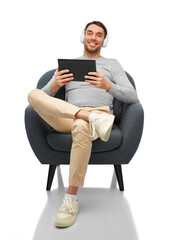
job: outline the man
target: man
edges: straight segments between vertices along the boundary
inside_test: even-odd
[[[85,81],[83,82],[74,81],[74,75],[67,69],[59,71],[59,67],[47,85],[40,90],[36,89],[30,92],[28,98],[30,104],[41,117],[57,131],[67,133],[71,133],[73,140],[70,157],[69,180],[69,186],[63,200],[62,205],[57,215],[55,223],[56,227],[66,227],[71,225],[75,222],[78,212],[78,205],[77,192],[79,187],[84,185],[84,180],[91,152],[92,145],[92,141],[100,137],[102,141],[108,141],[114,120],[114,116],[112,113],[112,107],[113,99],[116,98],[125,103],[134,103],[138,101],[137,94],[133,87],[130,83],[124,71],[116,59],[109,59],[105,58],[100,55],[101,49],[107,38],[107,28],[100,22],[94,21],[87,24],[84,30],[84,35],[82,41],[84,45],[84,55],[78,59],[95,59],[96,61],[97,72],[91,72],[85,77]],[[53,97],[64,84],[66,91],[66,101],[61,100]]]

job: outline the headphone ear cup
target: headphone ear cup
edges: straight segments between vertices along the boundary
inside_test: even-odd
[[[80,36],[80,42],[83,43],[84,43],[84,31],[83,31]]]
[[[106,48],[109,40],[108,34],[104,40],[103,44],[103,48]]]

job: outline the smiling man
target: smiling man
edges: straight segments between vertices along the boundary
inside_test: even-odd
[[[95,24],[91,24],[86,26],[85,31],[86,33],[84,39],[84,56],[86,56],[90,58],[98,58],[100,55],[100,51],[103,44],[104,39],[106,38],[107,32],[107,31],[104,26],[104,29],[101,27]]]
[[[94,21],[87,24],[84,30],[81,41],[84,45],[84,51],[83,55],[77,59],[92,59],[96,60],[96,65],[97,71],[88,73],[85,77],[85,81],[74,81],[74,75],[67,69],[59,71],[59,66],[50,81],[41,90],[35,89],[29,93],[28,99],[30,104],[39,115],[58,132],[71,133],[73,142],[72,145],[70,157],[69,180],[69,186],[65,195],[60,209],[57,215],[55,223],[56,227],[66,227],[71,225],[75,222],[78,212],[78,203],[77,192],[79,187],[84,185],[84,181],[87,168],[91,153],[92,145],[92,141],[99,138],[103,141],[108,141],[114,121],[113,108],[113,100],[116,98],[125,103],[134,103],[138,101],[137,94],[127,77],[123,69],[117,60],[105,58],[100,55],[102,47],[106,46],[108,37],[107,30],[103,23],[98,21]],[[65,85],[66,97],[65,101],[53,97],[59,89]]]

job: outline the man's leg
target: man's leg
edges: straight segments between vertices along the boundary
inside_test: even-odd
[[[54,118],[65,118],[76,119],[75,116],[75,115],[81,108],[75,106],[63,100],[56,98],[50,96],[41,90],[37,89],[35,89],[31,91],[28,96],[28,100],[29,102],[36,112],[40,113],[41,112],[43,116],[50,116]]]
[[[82,109],[76,113],[75,116],[77,119],[81,119],[87,122],[89,122],[89,118],[90,112],[86,110]]]
[[[85,121],[89,121],[88,118],[90,113],[87,111],[68,103],[62,100],[57,98],[51,97],[42,91],[38,89],[35,89],[30,92],[28,96],[28,100],[30,104],[37,113],[52,127],[57,131],[61,132],[70,133],[71,133],[71,125],[74,119],[78,118],[79,119],[84,119]]]
[[[76,119],[72,124],[71,130],[73,143],[72,144],[70,159],[69,178],[69,184],[70,188],[68,188],[68,193],[72,192],[72,194],[76,193],[78,188],[78,186],[83,186],[85,177],[91,153],[92,145],[92,138],[90,137],[89,120],[89,115],[92,113],[100,114],[105,113],[107,113],[111,115],[109,108],[105,106],[103,107],[96,108],[86,107],[80,110],[75,116],[81,119]],[[75,186],[72,189],[71,186]]]
[[[73,186],[69,185],[67,192],[67,194],[73,195],[77,195],[78,189],[80,187],[76,186]]]
[[[92,145],[92,139],[90,135],[89,123],[88,122],[90,116],[85,112],[95,112],[96,115],[104,113],[111,115],[108,107],[104,107],[102,108],[86,108],[81,110],[74,116],[78,117],[76,118],[81,117],[81,119],[76,119],[72,124],[71,130],[73,142],[72,145],[70,158],[69,177],[69,187],[64,199],[61,207],[57,215],[55,223],[56,227],[66,227],[70,226],[75,222],[78,212],[78,202],[75,196],[71,198],[69,194],[76,196],[79,186],[83,186],[85,177],[91,153]],[[69,209],[69,212],[66,210]]]
[[[72,141],[73,139],[70,157],[69,178],[69,185],[72,186],[83,186],[84,184],[84,180],[91,153],[92,145],[92,141],[90,137],[89,130],[89,123],[81,119],[77,119],[73,121],[71,133],[72,131]]]
[[[62,100],[48,96],[47,94],[42,91],[38,89],[35,89],[30,92],[28,96],[28,100],[30,104],[39,115],[52,127],[57,131],[61,132],[70,133],[71,133],[71,126],[75,118],[81,118],[88,122],[88,118],[90,113],[88,111],[81,109]],[[75,195],[77,194],[78,188],[77,186],[73,186],[69,185],[67,192],[68,194]],[[71,117],[69,118],[63,118],[63,116],[66,117]]]
[[[71,132],[71,125],[72,127],[73,143],[71,153],[71,159],[76,159],[76,158],[80,159],[85,157],[85,167],[79,168],[81,177],[78,183],[73,184],[74,181],[70,180],[70,186],[68,189],[68,193],[73,195],[79,191],[77,187],[82,185],[84,180],[82,180],[84,175],[85,175],[91,151],[92,143],[92,137],[90,140],[89,121],[89,117],[90,113],[94,111],[98,113],[105,112],[110,113],[109,107],[91,108],[86,107],[82,109],[57,98],[51,97],[39,89],[34,89],[36,90],[31,91],[28,97],[29,102],[38,114],[51,126],[57,131],[66,132]],[[70,175],[69,179],[72,179],[71,175],[74,174],[72,169],[76,169],[72,166],[76,163],[70,160]],[[77,163],[81,163],[82,162],[78,160]],[[76,150],[78,150],[76,154]]]
[[[79,186],[83,186],[84,184],[84,180],[87,169],[88,164],[90,157],[92,145],[92,142],[90,138],[89,131],[89,124],[87,121],[80,119],[76,119],[72,124],[71,130],[73,143],[72,144],[71,152],[70,156],[69,177],[69,187],[65,196],[63,200],[63,202],[59,211],[56,218],[55,225],[58,227],[67,227],[72,225],[75,221],[78,214],[78,201],[76,196],[78,189]]]
[[[78,187],[84,185],[84,180],[91,152],[92,144],[92,138],[90,137],[89,126],[89,118],[91,110],[87,109],[82,109],[77,107],[62,100],[55,98],[49,96],[41,90],[35,89],[29,94],[28,98],[29,102],[36,112],[51,126],[57,131],[66,132],[72,132],[73,142],[71,152],[70,160],[69,183],[69,187],[66,194],[77,195]],[[63,227],[72,225],[76,218],[78,211],[78,203],[76,199],[77,198],[67,197],[63,199],[63,203],[58,214],[55,224],[58,226]],[[73,212],[67,218],[67,214],[65,211],[65,207],[71,208]],[[93,108],[92,111],[96,109]]]

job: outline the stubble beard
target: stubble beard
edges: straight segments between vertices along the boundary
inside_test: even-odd
[[[84,44],[85,49],[88,53],[93,54],[94,53],[95,54],[99,52],[100,52],[101,47],[100,49],[99,47],[93,50],[94,49],[90,49],[85,45]]]

